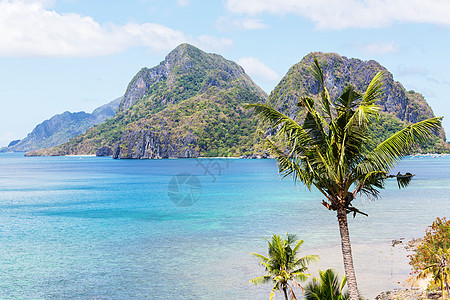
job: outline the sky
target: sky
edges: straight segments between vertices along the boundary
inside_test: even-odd
[[[205,51],[219,54],[240,64],[256,83],[269,93],[292,66],[312,51],[334,52],[347,57],[378,61],[394,75],[394,80],[401,82],[407,90],[414,90],[423,94],[437,116],[444,116],[444,128],[450,137],[450,0],[444,0],[191,0],[0,0],[0,147],[5,146],[12,140],[24,138],[38,124],[58,113],[82,111],[90,112],[97,107],[123,95],[133,76],[142,68],[156,66],[177,45],[187,42]]]

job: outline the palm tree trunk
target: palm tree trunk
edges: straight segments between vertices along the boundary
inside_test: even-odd
[[[286,286],[283,286],[283,290],[285,297],[286,300],[290,300],[288,298]]]
[[[450,295],[449,287],[447,279],[447,274],[445,271],[443,275],[444,279],[445,285],[447,293],[447,299],[448,297],[449,299]]]
[[[291,293],[291,300],[296,300],[297,299],[292,288],[288,283],[287,286],[288,286]]]
[[[348,228],[347,215],[345,208],[339,208],[337,211],[337,217],[338,219],[341,238],[341,245],[343,257],[344,267],[347,279],[347,283],[349,294],[349,300],[359,300],[359,296],[353,262],[351,246]]]
[[[447,297],[450,297],[450,290],[447,278],[447,276],[448,275],[444,274],[445,281],[447,293]]]

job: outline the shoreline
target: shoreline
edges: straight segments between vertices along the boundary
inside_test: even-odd
[[[397,239],[378,241],[363,243],[352,243],[352,249],[358,286],[362,296],[367,299],[373,299],[383,293],[396,290],[410,289],[412,287],[406,282],[410,276],[411,269],[408,256],[414,251],[408,246],[410,241],[406,241],[402,238]],[[304,254],[314,254],[319,255],[320,259],[317,263],[310,266],[309,270],[316,278],[318,275],[318,270],[325,270],[329,268],[333,269],[338,273],[340,277],[344,274],[341,249],[339,244],[335,244],[328,246],[322,245],[304,250]],[[394,243],[394,241],[402,241],[399,243]]]
[[[157,158],[134,158],[133,160],[140,160],[144,159],[146,160],[169,159],[173,160],[180,159],[236,159],[251,160],[272,159],[276,158],[271,156],[263,157],[258,155],[255,157],[250,157],[252,156],[246,157],[241,156],[239,157],[208,157],[204,156],[196,157],[179,157]],[[24,157],[108,157],[112,158],[112,156],[98,156],[95,154],[78,154],[56,155],[25,155],[29,152],[21,151],[15,151],[13,152],[0,152],[0,154],[24,154]],[[450,153],[428,153],[424,154],[414,154],[406,156],[404,159],[425,158],[433,158],[450,157]],[[133,159],[133,158],[117,158],[117,159],[121,159],[128,160]]]

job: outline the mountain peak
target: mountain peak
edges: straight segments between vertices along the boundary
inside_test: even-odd
[[[182,43],[184,44],[181,44],[175,48],[166,56],[166,60],[171,57],[180,57],[184,56],[195,57],[201,55],[207,55],[207,53],[192,45],[187,43]]]
[[[250,79],[241,66],[232,61],[227,60],[221,56],[216,54],[207,53],[189,44],[185,43],[178,46],[168,54],[160,64],[150,69],[144,68],[140,70],[129,84],[119,108],[119,111],[126,111],[139,101],[158,91],[164,91],[165,95],[158,94],[162,104],[173,103],[184,100],[206,90],[212,86],[222,89],[229,87],[231,82],[243,85],[260,93],[264,93]]]

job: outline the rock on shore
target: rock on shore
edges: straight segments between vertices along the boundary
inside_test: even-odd
[[[410,289],[402,289],[383,292],[374,299],[377,300],[399,300],[397,299],[406,300],[417,300],[436,299],[440,299],[441,295],[438,293],[428,293],[425,291],[419,288],[414,288]]]

